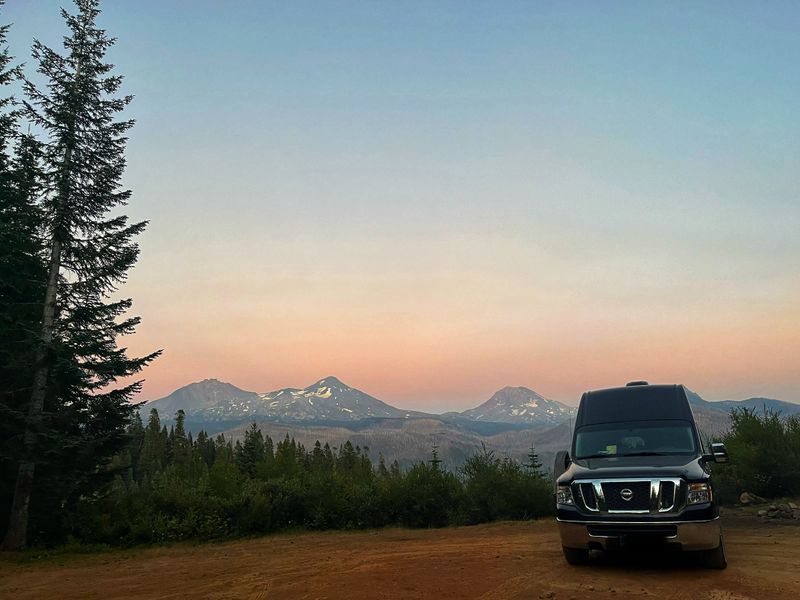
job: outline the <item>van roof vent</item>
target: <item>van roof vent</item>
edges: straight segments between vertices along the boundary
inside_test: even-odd
[[[627,383],[625,387],[638,386],[645,386],[650,384],[646,381],[642,380],[637,380],[639,381],[632,381]]]

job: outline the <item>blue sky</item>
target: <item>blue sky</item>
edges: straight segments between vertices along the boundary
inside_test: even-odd
[[[136,97],[129,114],[139,121],[131,136],[127,182],[134,192],[130,214],[152,220],[128,288],[144,321],[132,348],[166,347],[165,356],[149,370],[145,395],[152,398],[191,380],[214,376],[257,390],[309,383],[329,373],[402,405],[443,409],[471,404],[504,385],[526,385],[556,399],[571,400],[583,389],[639,378],[682,381],[711,399],[765,394],[800,402],[800,236],[800,68],[800,7],[795,3],[516,3],[150,2],[105,1],[100,23],[120,40],[110,56]],[[14,54],[27,57],[32,37],[57,45],[64,29],[55,2],[9,0],[3,19],[15,22],[10,37]]]

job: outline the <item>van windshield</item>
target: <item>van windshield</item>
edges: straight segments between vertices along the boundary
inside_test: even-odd
[[[575,443],[575,458],[608,458],[625,456],[696,455],[696,443],[691,424],[685,421],[669,420],[656,421],[596,424],[582,427],[576,432]]]

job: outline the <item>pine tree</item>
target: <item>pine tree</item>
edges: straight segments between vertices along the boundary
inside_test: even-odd
[[[31,393],[42,299],[46,274],[41,237],[42,214],[36,203],[39,179],[39,147],[31,136],[18,134],[19,106],[6,90],[19,74],[19,69],[11,66],[12,59],[5,42],[9,26],[1,26],[0,31],[0,512],[0,531],[5,530],[14,494],[14,483],[19,462],[23,455],[23,433],[26,425],[28,401]]]
[[[335,466],[335,457],[333,452],[328,442],[323,445],[323,453],[325,468],[326,471],[330,472],[334,470]]]
[[[14,131],[0,132],[0,409],[5,425],[11,428],[9,435],[20,439],[25,423],[25,409],[31,394],[39,325],[41,317],[41,303],[46,275],[40,232],[44,216],[35,202],[38,195],[40,146],[31,135],[19,135],[14,145],[13,155],[9,155],[5,149],[14,139],[2,139],[6,135],[13,137]]]
[[[338,470],[343,473],[352,474],[356,467],[359,461],[358,456],[350,440],[346,440],[340,449],[337,464]]]
[[[221,433],[216,436],[214,444],[215,446],[215,462],[221,462],[227,464],[233,462],[234,451],[231,442],[226,440],[224,434]]]
[[[166,450],[161,428],[161,425],[157,409],[153,408],[150,412],[147,426],[145,428],[140,467],[142,479],[146,477],[152,479],[153,476],[164,467]]]
[[[432,449],[431,455],[432,455],[431,459],[428,461],[434,470],[440,470],[441,460],[438,454],[438,445],[434,442]]]
[[[135,411],[130,424],[127,430],[129,441],[130,469],[131,469],[130,478],[134,481],[139,481],[141,478],[141,458],[144,445],[145,431],[139,411]]]
[[[251,477],[255,475],[257,464],[264,460],[265,452],[265,446],[262,433],[256,422],[253,422],[249,428],[245,431],[244,438],[244,442],[240,445],[237,444],[237,449],[235,457],[236,463],[240,470]]]
[[[17,127],[17,115],[16,104],[12,96],[4,96],[0,98],[0,134],[5,144],[16,133]],[[20,75],[19,68],[10,66],[13,60],[8,49],[6,40],[10,25],[0,26],[0,86],[4,88]],[[4,6],[6,0],[0,0],[0,9]]]
[[[387,478],[389,474],[385,463],[385,459],[382,453],[379,453],[378,470],[378,476],[383,479]]]
[[[269,464],[274,460],[274,444],[272,439],[268,434],[265,438],[265,459]]]
[[[325,457],[320,441],[316,440],[310,455],[310,466],[311,470],[319,472],[324,470],[325,466]]]
[[[118,336],[132,333],[140,319],[124,316],[132,303],[130,299],[108,301],[139,257],[134,238],[145,229],[146,222],[130,224],[124,215],[110,216],[109,212],[126,204],[131,193],[119,187],[125,164],[126,133],[134,122],[115,119],[130,102],[131,96],[117,96],[122,80],[103,59],[114,40],[95,25],[99,12],[97,0],[74,0],[78,10],[76,15],[61,10],[70,33],[64,39],[64,56],[36,41],[32,53],[48,86],[42,88],[25,79],[25,117],[46,133],[43,149],[43,207],[46,213],[48,254],[47,275],[33,383],[24,436],[24,457],[20,460],[11,514],[3,546],[9,549],[25,547],[37,466],[54,479],[38,488],[62,505],[107,482],[109,458],[125,445],[125,428],[131,414],[130,398],[141,388],[140,380],[114,389],[117,380],[137,373],[159,354],[132,359],[117,343]],[[73,448],[69,461],[49,458],[65,447]]]
[[[185,475],[185,473],[190,461],[191,442],[187,436],[185,428],[185,412],[180,408],[175,415],[176,420],[173,431],[171,433],[172,463],[177,466],[181,475]]]
[[[197,435],[197,438],[195,443],[196,449],[206,466],[210,468],[214,463],[216,455],[216,446],[213,440],[210,438],[205,430],[201,430]]]
[[[537,477],[541,477],[542,473],[541,469],[543,464],[539,461],[538,454],[536,453],[534,444],[532,443],[530,450],[528,454],[528,462],[526,466],[531,474]]]

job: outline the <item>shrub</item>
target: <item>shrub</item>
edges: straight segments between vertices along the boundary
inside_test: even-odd
[[[726,503],[736,502],[742,490],[768,497],[800,495],[800,417],[794,415],[784,419],[778,412],[765,409],[761,414],[752,409],[741,408],[731,411],[731,428],[722,439],[730,456],[730,464],[714,468],[714,476],[721,499]]]

